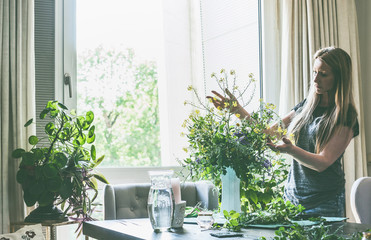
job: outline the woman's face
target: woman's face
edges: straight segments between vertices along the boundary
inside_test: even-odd
[[[334,75],[330,67],[324,62],[317,58],[314,62],[313,69],[313,76],[314,86],[317,94],[323,94],[328,92],[333,89],[335,82]]]

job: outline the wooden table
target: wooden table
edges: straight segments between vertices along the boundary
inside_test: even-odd
[[[178,240],[182,239],[191,240],[217,240],[218,238],[210,236],[210,232],[217,232],[220,230],[210,230],[202,231],[196,224],[184,224],[182,229],[173,229],[169,232],[165,232],[155,233],[152,228],[148,218],[143,218],[141,219],[128,219],[114,220],[98,221],[84,222],[83,227],[83,234],[87,236],[102,240],[127,240],[125,239],[134,240],[142,239],[149,240],[157,240],[161,239],[172,240]],[[262,236],[266,237],[268,240],[273,238],[275,229],[252,228],[242,229],[243,237],[225,238],[228,239],[257,239]],[[347,234],[359,231],[364,231],[371,228],[371,225],[367,225],[352,223],[345,223],[341,222],[341,223],[332,224],[335,230],[341,225],[345,226],[340,234]]]
[[[44,232],[46,240],[55,240],[57,239],[56,234],[56,228],[60,226],[64,226],[66,225],[79,223],[76,221],[66,221],[62,222],[58,221],[54,221],[50,220],[51,221],[45,221],[41,223],[42,226],[46,228],[45,233]],[[11,223],[11,232],[14,232],[20,228],[27,225],[33,225],[38,223],[20,222],[14,222],[16,223]],[[84,238],[87,239],[88,239],[88,237]]]

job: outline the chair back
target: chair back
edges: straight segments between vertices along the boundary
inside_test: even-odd
[[[104,190],[104,216],[105,220],[120,219],[143,218],[148,218],[147,203],[150,187],[150,183],[128,183],[130,184],[105,185]],[[198,182],[189,182],[181,183],[181,198],[186,201],[187,206],[194,206],[199,202],[201,203],[201,207],[213,210],[218,208],[218,193],[212,183],[207,181],[200,181]]]
[[[354,216],[357,223],[367,224],[371,224],[371,177],[363,177],[358,179],[353,183],[350,196],[351,208]]]

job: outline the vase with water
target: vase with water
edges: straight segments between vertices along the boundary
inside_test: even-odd
[[[221,176],[222,186],[221,212],[221,215],[223,215],[223,211],[225,210],[229,211],[233,210],[237,212],[241,212],[240,190],[240,180],[237,176],[235,170],[230,167],[229,166],[226,170],[226,174]]]
[[[151,185],[148,198],[148,204],[147,208],[152,227],[156,231],[165,231],[171,228],[172,221],[174,208],[174,197],[171,184],[171,176],[173,175],[173,171],[149,171],[151,181]]]

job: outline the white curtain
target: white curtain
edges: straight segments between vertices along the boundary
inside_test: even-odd
[[[351,142],[344,155],[344,166],[346,177],[347,217],[354,221],[349,202],[350,189],[353,183],[357,178],[367,175],[366,156],[361,85],[360,78],[357,16],[354,0],[299,0],[295,1],[289,0],[265,0],[263,4],[263,49],[267,48],[263,54],[265,58],[263,69],[266,96],[272,99],[268,99],[278,105],[280,114],[283,115],[290,111],[297,103],[304,99],[307,95],[311,80],[312,56],[320,47],[335,46],[342,48],[350,54],[353,64],[353,83],[355,100],[359,115],[360,135]],[[275,86],[280,91],[275,95],[269,95],[271,86]],[[271,70],[272,66],[276,66],[275,70]],[[273,39],[276,44],[271,44]]]
[[[36,131],[31,127],[25,128],[24,125],[26,121],[34,116],[35,100],[34,93],[35,89],[34,84],[34,20],[34,0],[0,0],[0,64],[1,84],[0,95],[1,99],[0,108],[0,178],[0,233],[5,233],[9,231],[10,222],[22,221],[24,218],[24,206],[21,187],[16,181],[16,174],[19,164],[19,160],[12,159],[11,152],[17,147],[27,148],[27,138]]]

